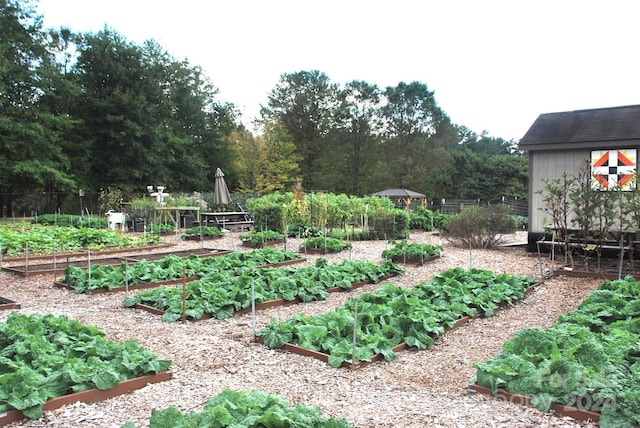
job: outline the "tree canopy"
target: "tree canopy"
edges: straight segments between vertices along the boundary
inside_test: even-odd
[[[10,214],[17,194],[31,192],[65,195],[83,189],[92,192],[114,187],[128,194],[144,192],[147,185],[163,185],[173,192],[210,191],[216,167],[224,170],[230,190],[258,193],[290,190],[295,186],[306,190],[363,195],[391,187],[404,187],[427,194],[429,198],[491,198],[502,196],[526,197],[527,159],[515,150],[515,142],[475,133],[461,125],[453,124],[426,83],[415,81],[382,88],[362,80],[336,84],[323,71],[313,70],[284,73],[269,94],[256,122],[260,127],[256,135],[246,129],[234,104],[218,102],[217,89],[200,67],[175,58],[153,39],[137,45],[107,26],[98,32],[77,34],[65,28],[43,30],[41,19],[35,12],[35,0],[0,0],[0,152],[0,203],[6,215]],[[53,204],[65,202],[59,197]]]

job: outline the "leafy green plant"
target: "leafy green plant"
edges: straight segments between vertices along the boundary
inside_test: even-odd
[[[172,224],[161,224],[163,223],[157,224],[151,223],[150,225],[149,223],[147,230],[149,233],[166,234],[174,233],[175,231],[175,226]]]
[[[45,225],[45,226],[52,225],[64,227],[89,228],[107,228],[108,222],[107,218],[103,217],[98,217],[82,216],[66,214],[45,214],[34,217],[30,223]]]
[[[59,282],[74,287],[75,293],[81,293],[91,290],[104,289],[108,290],[125,286],[125,274],[130,286],[170,280],[180,279],[183,275],[183,267],[186,268],[186,276],[191,277],[197,276],[202,277],[224,271],[234,271],[239,268],[271,264],[300,259],[300,255],[296,253],[270,249],[269,247],[247,252],[241,252],[237,251],[217,257],[199,257],[193,254],[184,259],[174,255],[168,255],[162,259],[153,261],[141,260],[132,264],[123,263],[118,266],[92,264],[90,270],[70,265],[65,270],[65,276]]]
[[[186,316],[199,320],[205,313],[219,319],[230,318],[234,312],[251,306],[253,295],[256,303],[281,299],[291,301],[297,299],[303,302],[307,302],[326,299],[327,289],[335,287],[350,289],[354,283],[368,280],[375,283],[385,276],[402,272],[398,266],[390,262],[379,265],[368,262],[346,260],[338,264],[328,264],[320,258],[314,266],[255,269],[249,267],[212,272],[186,285]],[[178,321],[183,315],[183,291],[181,287],[161,287],[142,291],[125,299],[124,306],[133,307],[138,303],[164,311],[163,320],[167,322]]]
[[[54,226],[43,226],[39,224],[29,224],[19,228],[0,226],[0,244],[3,254],[14,255],[22,255],[27,247],[30,254],[51,254],[55,248],[55,252],[76,251],[82,249],[100,250],[106,248],[133,248],[148,244],[152,238],[156,243],[158,238],[135,237],[123,234],[119,231],[104,229],[82,228]]]
[[[203,226],[199,226],[193,228],[187,229],[183,232],[182,239],[184,239],[187,237],[220,237],[225,234],[217,227]]]
[[[282,240],[286,237],[282,233],[272,230],[266,230],[262,231],[252,231],[248,233],[239,235],[239,239],[244,242],[249,242],[251,247],[255,247],[262,243],[269,241],[275,241]]]
[[[291,408],[285,398],[258,390],[252,390],[240,392],[228,389],[213,398],[208,400],[201,412],[181,413],[178,409],[172,407],[154,412],[149,421],[150,428],[201,427],[301,427],[328,428],[352,428],[344,419],[329,418],[323,417],[319,407],[310,407],[301,403]]]
[[[307,249],[319,249],[334,252],[338,252],[346,249],[350,249],[352,246],[350,242],[341,239],[329,237],[314,237],[306,239],[301,245],[302,248]]]
[[[520,330],[513,339],[505,343],[501,353],[496,357],[485,362],[474,364],[477,370],[476,381],[479,385],[491,388],[495,394],[499,389],[532,396],[532,404],[542,411],[549,411],[552,405],[558,403],[600,413],[600,427],[636,426],[640,425],[640,372],[638,338],[640,331],[640,282],[629,276],[624,279],[604,282],[598,289],[589,294],[577,309],[559,318],[557,323],[549,329],[531,328]]]
[[[257,335],[263,337],[264,344],[271,348],[282,348],[286,342],[329,355],[329,364],[333,367],[340,367],[344,361],[352,362],[354,349],[356,361],[370,361],[374,355],[380,354],[388,361],[395,358],[393,347],[403,342],[412,347],[423,349],[430,347],[436,337],[445,333],[445,327],[452,327],[457,320],[465,316],[475,316],[478,312],[490,317],[501,303],[511,303],[524,297],[526,289],[535,282],[534,278],[494,273],[488,270],[455,268],[435,275],[428,283],[419,283],[409,290],[387,283],[374,293],[364,293],[358,298],[350,298],[346,304],[328,312],[310,317],[300,314],[282,322],[272,319]],[[356,341],[355,347],[353,341],[356,306],[357,310]]]
[[[382,252],[382,258],[391,260],[397,257],[405,257],[410,259],[427,260],[434,256],[441,256],[443,250],[442,246],[435,245],[427,243],[419,243],[415,242],[409,243],[405,240],[393,242],[393,247]]]
[[[118,343],[106,340],[105,333],[93,326],[87,326],[63,316],[33,314],[27,315],[12,312],[0,326],[0,413],[13,409],[20,410],[27,417],[34,419],[42,417],[43,406],[49,399],[94,388],[104,390],[112,388],[124,380],[167,371],[172,361],[159,359],[156,355],[133,340]]]

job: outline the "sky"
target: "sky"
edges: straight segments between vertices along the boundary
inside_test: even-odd
[[[416,81],[426,84],[440,107],[455,124],[505,140],[519,140],[541,113],[640,104],[640,52],[637,25],[640,3],[635,0],[396,0],[325,0],[321,1],[281,0],[40,0],[37,12],[42,15],[45,28],[67,27],[76,32],[98,32],[107,26],[138,45],[152,38],[175,58],[201,67],[219,92],[217,99],[237,105],[248,127],[283,74],[315,70],[323,71],[332,83],[342,85],[357,79],[383,88]]]

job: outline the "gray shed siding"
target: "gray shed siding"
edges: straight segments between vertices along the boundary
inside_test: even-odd
[[[548,215],[543,212],[544,204],[543,200],[544,196],[539,193],[544,189],[544,179],[552,179],[561,178],[564,172],[575,175],[579,170],[583,162],[590,157],[590,149],[584,149],[582,150],[534,151],[529,152],[529,230],[530,234],[538,235],[544,233],[543,218]]]

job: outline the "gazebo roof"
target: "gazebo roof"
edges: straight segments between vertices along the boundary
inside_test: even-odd
[[[406,189],[400,188],[391,188],[393,189],[388,189],[377,192],[372,194],[372,196],[379,196],[404,198],[408,197],[413,198],[422,198],[426,197],[426,195]]]

